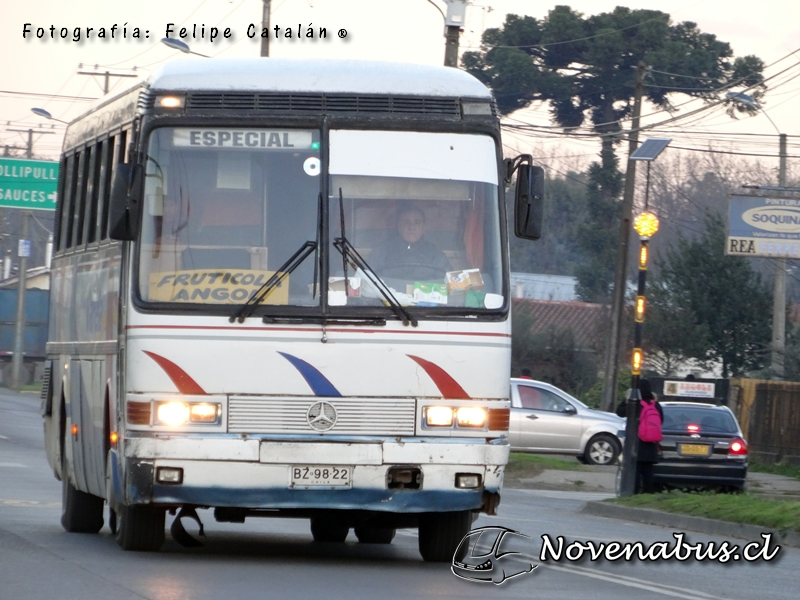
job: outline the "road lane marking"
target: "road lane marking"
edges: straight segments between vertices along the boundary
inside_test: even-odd
[[[551,565],[539,561],[540,566],[558,571],[599,579],[620,585],[641,589],[668,596],[692,600],[724,600],[723,598],[695,590],[662,584],[623,575],[602,573],[594,569],[572,566]],[[538,557],[523,555],[527,558],[537,561]]]
[[[18,463],[0,463],[0,468],[4,467],[11,468],[27,468],[26,465]]]
[[[47,502],[31,500],[4,498],[0,498],[0,505],[20,507],[28,507],[32,506],[46,508],[56,508],[61,507],[61,503],[55,502]]]

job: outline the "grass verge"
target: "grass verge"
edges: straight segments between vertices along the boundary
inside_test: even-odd
[[[505,477],[512,479],[521,479],[534,477],[545,470],[562,470],[579,471],[584,469],[584,466],[576,460],[569,460],[543,455],[512,452],[509,457],[509,461],[505,471]]]
[[[780,531],[791,531],[800,532],[800,502],[789,500],[776,500],[761,498],[746,494],[720,494],[709,492],[686,492],[672,491],[658,494],[642,494],[624,498],[615,498],[608,501],[619,505],[642,508],[649,508],[682,514],[766,527]]]
[[[751,472],[770,473],[790,477],[800,480],[800,466],[780,464],[766,464],[750,462],[748,468]]]

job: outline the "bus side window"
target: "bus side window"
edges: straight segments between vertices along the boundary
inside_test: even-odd
[[[66,157],[61,168],[64,170],[64,179],[63,188],[60,193],[59,210],[60,210],[57,246],[56,246],[59,251],[69,248],[69,241],[72,222],[72,206],[74,202],[77,168],[77,159],[75,153]]]
[[[94,219],[95,240],[102,240],[106,238],[106,228],[105,224],[107,219],[108,201],[110,186],[110,157],[109,148],[113,146],[113,138],[108,138],[99,145],[99,153],[97,159],[98,165],[98,169],[96,185],[97,190],[96,195],[96,207]]]
[[[79,152],[78,178],[75,198],[73,204],[73,223],[69,242],[69,246],[72,247],[80,245],[82,240],[84,211],[86,199],[87,183],[89,172],[89,164],[91,152],[90,148],[85,148]]]
[[[91,148],[91,153],[88,168],[88,173],[86,191],[85,208],[83,218],[83,234],[81,242],[85,245],[96,241],[96,223],[100,160],[98,156],[102,148],[102,144],[99,143]]]

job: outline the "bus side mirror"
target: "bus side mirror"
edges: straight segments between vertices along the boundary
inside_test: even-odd
[[[131,241],[135,240],[138,232],[137,223],[139,204],[142,196],[143,182],[143,170],[139,164],[121,163],[116,167],[112,184],[109,211],[109,234],[112,240]]]
[[[535,240],[541,238],[543,217],[544,175],[544,171],[542,167],[522,163],[517,166],[517,177],[515,193],[515,236],[524,239]]]

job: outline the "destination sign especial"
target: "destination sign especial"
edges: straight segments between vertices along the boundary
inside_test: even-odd
[[[282,150],[280,149],[308,151],[312,149],[313,136],[311,131],[293,130],[234,129],[233,129],[183,128],[174,130],[173,143],[175,147],[216,148]]]

